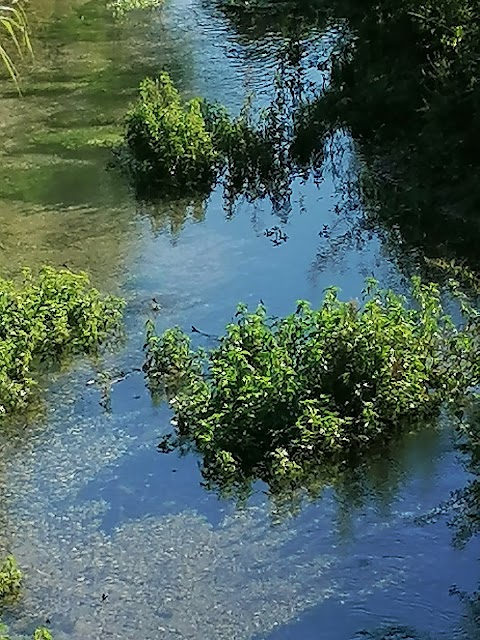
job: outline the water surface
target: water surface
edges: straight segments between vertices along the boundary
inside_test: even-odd
[[[347,299],[360,296],[365,276],[373,274],[385,285],[404,286],[403,278],[377,235],[334,246],[323,231],[345,226],[342,176],[327,168],[319,186],[311,179],[294,183],[290,210],[275,213],[270,202],[239,202],[232,217],[226,216],[220,188],[207,201],[148,205],[137,203],[121,176],[106,170],[110,152],[102,144],[115,139],[140,79],[165,67],[187,96],[199,93],[238,110],[248,92],[255,90],[261,103],[268,98],[284,41],[275,29],[256,41],[239,34],[218,10],[196,0],[170,0],[164,8],[116,21],[100,2],[35,3],[39,24],[34,35],[36,60],[24,81],[24,99],[18,100],[9,84],[2,84],[3,139],[0,190],[0,264],[2,275],[17,276],[21,265],[37,266],[45,262],[88,271],[101,289],[121,293],[127,300],[127,344],[100,365],[114,377],[129,373],[113,387],[107,404],[97,384],[90,384],[98,372],[87,362],[77,362],[72,372],[52,375],[46,390],[44,415],[26,424],[20,423],[0,435],[0,549],[15,552],[26,573],[25,596],[8,617],[15,632],[27,632],[48,619],[56,638],[171,638],[245,640],[251,638],[348,640],[359,630],[396,625],[413,627],[438,639],[467,638],[462,602],[448,593],[452,583],[470,591],[476,586],[476,541],[463,550],[452,548],[452,533],[443,519],[421,527],[416,520],[443,501],[467,480],[448,427],[408,436],[393,449],[312,501],[300,500],[291,516],[271,505],[261,485],[243,509],[204,490],[195,456],[159,455],[155,445],[170,428],[168,407],[151,403],[140,372],[145,319],[153,316],[150,301],[155,296],[162,308],[154,317],[160,330],[174,324],[219,334],[241,300],[254,307],[261,298],[273,314],[292,312],[298,298],[320,303],[325,287],[336,283]],[[275,225],[283,228],[289,239],[276,247],[264,233]],[[322,51],[321,35],[313,29],[305,38],[315,55]]]

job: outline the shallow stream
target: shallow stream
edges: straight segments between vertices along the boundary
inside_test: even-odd
[[[319,302],[327,285],[339,285],[347,299],[360,296],[365,276],[373,274],[385,285],[403,286],[404,279],[375,233],[357,242],[329,244],[329,233],[343,223],[337,211],[344,209],[342,176],[327,167],[321,182],[294,183],[290,210],[274,211],[270,202],[239,202],[232,217],[226,215],[220,189],[205,202],[140,207],[119,175],[106,169],[109,153],[96,142],[115,138],[141,78],[166,67],[186,95],[200,94],[239,110],[247,93],[254,90],[260,102],[269,96],[283,41],[277,31],[265,32],[261,38],[241,36],[220,12],[202,0],[170,0],[160,9],[115,20],[100,1],[35,0],[35,63],[24,79],[22,100],[6,82],[1,87],[2,132],[0,198],[0,268],[3,276],[17,276],[22,265],[54,264],[87,271],[101,290],[120,293],[127,299],[127,343],[101,365],[115,379],[108,402],[94,380],[98,372],[86,361],[48,379],[44,413],[30,423],[20,422],[0,435],[0,551],[13,551],[26,573],[26,587],[22,602],[6,616],[13,632],[26,633],[47,621],[56,639],[115,638],[208,640],[289,639],[351,640],[358,631],[398,627],[396,638],[409,638],[406,627],[435,640],[474,638],[464,604],[448,591],[453,584],[470,591],[477,585],[477,540],[455,549],[446,519],[427,516],[467,481],[448,426],[408,437],[365,469],[290,511],[271,504],[261,485],[245,507],[205,491],[195,457],[158,454],[156,444],[171,426],[168,408],[152,403],[140,372],[145,320],[154,317],[160,330],[175,324],[216,334],[231,319],[240,300],[254,307],[261,298],[275,315],[291,312],[299,298]],[[279,227],[289,238],[276,246],[264,231]],[[322,34],[312,32],[309,40],[321,47]],[[153,311],[152,297],[161,309]]]

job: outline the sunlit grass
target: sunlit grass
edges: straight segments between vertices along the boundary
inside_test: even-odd
[[[0,58],[8,74],[14,83],[20,94],[19,75],[14,59],[15,58],[23,59],[26,55],[33,57],[33,52],[29,36],[27,18],[24,10],[19,0],[14,0],[6,4],[0,5],[0,24],[2,29],[0,39]]]

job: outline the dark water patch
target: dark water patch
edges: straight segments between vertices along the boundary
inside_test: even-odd
[[[363,226],[379,233],[389,254],[397,259],[401,269],[406,271],[418,269],[423,256],[463,259],[473,266],[478,266],[475,245],[478,232],[476,213],[478,206],[478,164],[475,150],[476,140],[471,131],[477,130],[478,100],[467,79],[476,75],[475,66],[471,64],[477,47],[475,9],[461,17],[452,6],[452,14],[445,13],[445,28],[450,18],[463,24],[472,40],[466,39],[462,49],[449,58],[451,52],[436,31],[440,23],[435,21],[427,28],[420,15],[402,5],[394,8],[385,22],[378,20],[378,11],[359,11],[356,3],[334,3],[332,9],[338,20],[347,19],[343,48],[333,60],[331,81],[327,92],[316,100],[311,114],[314,133],[321,126],[344,127],[352,134],[360,160],[359,177],[364,206]]]

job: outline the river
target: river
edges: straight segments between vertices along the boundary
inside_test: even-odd
[[[246,37],[214,7],[200,0],[170,0],[160,9],[115,19],[100,0],[33,3],[35,62],[24,74],[22,99],[6,81],[1,86],[3,135],[0,192],[0,266],[3,276],[16,277],[22,265],[36,267],[44,263],[86,270],[98,288],[126,297],[126,344],[95,366],[84,360],[47,378],[44,409],[31,419],[19,421],[0,433],[0,550],[14,553],[26,574],[22,602],[5,616],[14,633],[29,633],[39,624],[48,624],[56,639],[107,638],[230,640],[351,639],[363,629],[372,637],[460,640],[473,637],[465,606],[449,591],[452,584],[469,591],[476,588],[478,541],[456,549],[446,519],[427,516],[468,480],[449,426],[408,435],[391,450],[313,497],[301,496],[295,505],[273,505],[262,485],[243,506],[205,491],[195,455],[159,454],[155,445],[170,428],[170,410],[151,400],[140,371],[145,320],[154,318],[160,330],[176,324],[216,334],[231,319],[240,300],[254,307],[261,298],[274,315],[293,311],[298,298],[320,303],[325,287],[338,284],[347,299],[360,296],[365,276],[373,274],[385,285],[404,287],[404,278],[380,237],[372,233],[358,241],[331,243],[332,231],[348,223],[337,212],[345,208],[343,183],[348,173],[327,166],[319,185],[312,179],[293,183],[290,207],[277,211],[268,200],[238,203],[232,215],[226,215],[220,188],[206,201],[150,205],[138,204],[122,177],[106,168],[110,153],[97,142],[115,138],[141,78],[165,68],[186,95],[203,95],[238,111],[247,93],[254,90],[260,103],[269,97],[283,39],[276,30]],[[95,382],[99,369],[116,380],[107,399]],[[264,231],[279,227],[289,238],[276,245]],[[305,44],[322,47],[322,34],[311,31]],[[152,297],[161,305],[157,312],[152,308]]]

